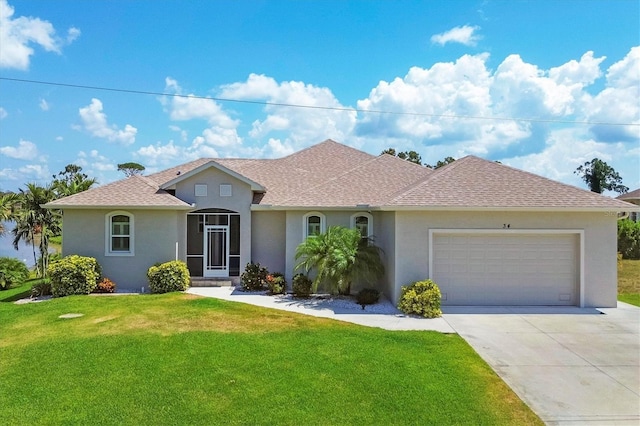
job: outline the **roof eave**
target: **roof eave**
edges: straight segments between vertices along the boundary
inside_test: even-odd
[[[178,211],[185,210],[183,211],[193,210],[195,206],[187,205],[182,206],[144,205],[72,205],[44,204],[40,206],[47,209],[68,210],[93,210],[116,209],[146,210],[173,210]]]
[[[621,212],[640,211],[640,206],[634,207],[622,207],[618,206],[614,207],[575,207],[571,206],[565,207],[557,206],[545,207],[541,206],[523,207],[487,206],[408,206],[410,205],[392,206],[380,206],[379,210],[386,211],[498,211],[503,212],[507,211],[514,212],[606,212]]]

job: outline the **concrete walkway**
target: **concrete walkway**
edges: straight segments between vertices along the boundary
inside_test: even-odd
[[[444,318],[426,319],[407,316],[400,312],[387,301],[383,301],[382,309],[375,311],[362,310],[359,306],[354,304],[352,308],[348,306],[337,304],[325,303],[311,299],[294,299],[290,297],[279,297],[267,296],[263,293],[242,292],[232,287],[192,287],[187,290],[188,293],[231,301],[246,303],[267,308],[276,309],[324,318],[328,318],[373,327],[377,327],[388,330],[428,330],[446,333],[456,333]]]
[[[369,312],[361,310],[358,306],[334,305],[320,301],[274,297],[253,293],[245,293],[230,287],[191,288],[189,293],[326,318],[390,330],[431,330],[446,333],[459,333],[474,349],[542,420],[551,425],[640,425],[640,308],[620,302],[617,309],[598,309],[567,307],[444,307],[443,318],[427,319],[405,316],[386,301]]]

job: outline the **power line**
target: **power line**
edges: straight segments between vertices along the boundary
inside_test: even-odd
[[[37,84],[71,88],[144,95],[175,97],[191,99],[199,99],[212,100],[218,102],[222,102],[284,107],[351,112],[391,115],[457,119],[470,119],[494,121],[517,121],[535,123],[546,123],[588,125],[619,126],[635,126],[640,127],[640,123],[601,122],[595,121],[583,121],[548,119],[504,117],[493,117],[466,115],[444,114],[436,114],[413,112],[406,112],[379,110],[372,110],[344,107],[336,107],[285,103],[236,99],[193,95],[187,95],[172,93],[127,89],[64,83],[3,77],[0,77],[0,80],[24,83]]]

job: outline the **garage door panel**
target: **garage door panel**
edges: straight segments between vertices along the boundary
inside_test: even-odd
[[[574,305],[578,303],[578,234],[513,234],[509,235],[477,234],[463,234],[451,235],[434,233],[433,238],[433,266],[432,277],[440,287],[443,294],[443,305]]]

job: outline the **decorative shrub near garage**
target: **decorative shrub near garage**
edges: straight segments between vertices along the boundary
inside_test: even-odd
[[[175,261],[171,261],[150,267],[147,272],[147,276],[150,284],[150,289],[152,293],[163,293],[186,290],[189,286],[190,282],[190,275],[186,263],[182,261],[177,260]]]
[[[312,287],[312,282],[305,274],[299,273],[293,277],[292,282],[292,289],[294,297],[306,298],[310,296]]]
[[[76,255],[70,255],[49,264],[47,271],[51,281],[51,292],[54,297],[61,297],[76,294],[88,294],[94,291],[101,276],[101,268],[95,258]]]
[[[439,288],[436,283],[431,280],[416,281],[408,286],[402,286],[402,293],[398,307],[402,311],[407,314],[414,314],[429,318],[440,317],[442,313],[440,308],[441,306],[441,293]]]
[[[5,257],[0,257],[0,290],[5,290],[13,286],[20,285],[28,279],[29,275],[29,271],[26,265],[21,261],[15,258]]]

